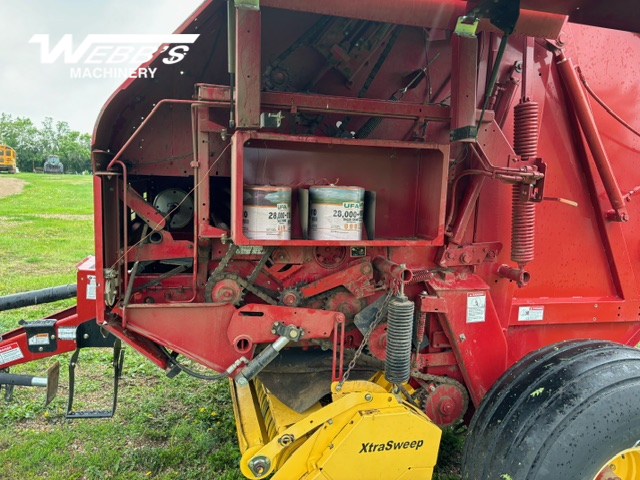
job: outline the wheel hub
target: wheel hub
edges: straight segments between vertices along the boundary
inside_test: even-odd
[[[619,453],[605,464],[594,480],[635,480],[640,478],[640,447],[637,443],[633,448],[627,449]]]
[[[423,402],[423,407],[424,411],[433,422],[439,426],[444,427],[450,426],[461,420],[467,408],[467,404],[464,394],[460,388],[452,384],[442,384],[437,386],[431,385],[426,389],[428,393]]]

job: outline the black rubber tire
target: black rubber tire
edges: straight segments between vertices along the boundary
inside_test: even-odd
[[[462,480],[551,480],[555,479],[592,480],[607,461],[625,449],[633,447],[640,439],[640,350],[605,341],[589,340],[570,340],[546,347],[530,354],[514,365],[494,384],[481,403],[472,420],[464,447]]]

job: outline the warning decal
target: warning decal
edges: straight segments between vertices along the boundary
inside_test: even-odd
[[[28,337],[28,344],[31,345],[48,345],[50,344],[49,335],[46,333],[40,333]]]
[[[466,323],[476,323],[485,321],[486,311],[486,294],[483,292],[476,292],[472,293],[467,293],[467,308]]]
[[[96,298],[96,276],[94,275],[88,275],[87,278],[89,282],[87,285],[86,290],[86,299],[93,300],[97,299]]]
[[[77,327],[58,327],[58,338],[61,340],[76,340],[76,331]]]
[[[16,343],[11,343],[0,348],[0,366],[7,363],[24,358],[24,356],[18,344]]]
[[[520,306],[518,310],[518,321],[539,321],[543,320],[544,314],[544,306]]]

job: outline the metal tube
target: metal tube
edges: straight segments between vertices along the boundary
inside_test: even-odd
[[[609,200],[615,212],[615,220],[625,222],[629,220],[629,216],[623,200],[622,195],[605,150],[585,94],[581,86],[578,76],[570,59],[566,57],[562,51],[558,51],[556,63],[576,114],[579,123],[594,159],[595,164]]]
[[[498,274],[503,277],[516,282],[520,285],[526,285],[530,279],[530,274],[523,269],[519,269],[513,268],[508,265],[501,265],[498,269]]]
[[[410,270],[406,268],[388,260],[381,256],[378,256],[373,259],[373,264],[374,268],[398,281],[406,283],[412,281],[413,274]]]
[[[64,299],[75,297],[77,294],[77,284],[67,285],[47,288],[39,290],[8,295],[0,297],[0,311],[15,309],[23,307],[42,304],[49,303]]]
[[[30,386],[43,387],[47,387],[48,382],[46,377],[36,377],[28,375],[24,375],[7,373],[0,373],[0,385]]]
[[[235,377],[235,381],[241,386],[245,385],[277,357],[279,353],[291,340],[285,336],[280,336],[274,343],[268,346],[242,369],[239,374]]]

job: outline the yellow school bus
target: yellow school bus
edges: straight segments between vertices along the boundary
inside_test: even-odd
[[[16,173],[16,154],[15,150],[8,146],[0,144],[0,172],[6,172],[14,174]]]

